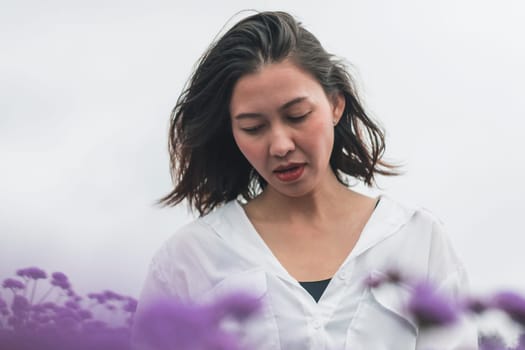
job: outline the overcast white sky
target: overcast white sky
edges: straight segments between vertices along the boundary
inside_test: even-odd
[[[440,1],[405,0],[316,2],[306,6],[304,1],[140,1],[0,1],[0,277],[10,276],[17,268],[36,265],[49,271],[63,270],[81,292],[108,289],[137,296],[153,251],[181,225],[191,219],[184,208],[160,209],[152,203],[170,189],[166,137],[169,113],[194,63],[227,20],[240,9],[287,10],[299,17],[330,51],[348,59],[353,64],[367,105],[388,131],[387,158],[405,162],[406,176],[379,180],[384,191],[397,198],[423,204],[441,218],[469,272],[473,291],[483,292],[505,286],[525,291],[522,217],[525,173],[523,158],[525,56],[525,8],[521,1],[444,0]]]

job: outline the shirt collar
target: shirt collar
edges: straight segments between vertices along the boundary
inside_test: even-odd
[[[415,212],[415,209],[410,206],[400,204],[388,196],[384,194],[380,196],[380,201],[365,226],[354,248],[350,254],[349,258],[357,257],[364,252],[392,235],[408,222]]]
[[[274,255],[255,229],[245,212],[240,203],[235,200],[227,203],[221,208],[202,218],[229,246],[242,253],[248,259],[252,259],[255,264],[260,264],[262,259],[273,268],[274,272],[287,277],[291,277]],[[407,223],[415,212],[414,208],[401,204],[385,195],[381,195],[377,206],[365,226],[355,246],[342,265],[343,266],[348,262],[392,235]]]

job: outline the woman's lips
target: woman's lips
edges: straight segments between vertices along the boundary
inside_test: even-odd
[[[299,164],[297,165],[292,165],[292,166],[277,170],[274,171],[275,176],[280,180],[284,182],[288,182],[296,180],[303,174],[304,170],[304,164]]]

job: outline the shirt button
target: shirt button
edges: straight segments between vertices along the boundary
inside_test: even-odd
[[[338,277],[342,280],[346,279],[347,275],[348,274],[344,271],[343,271],[339,273]]]
[[[314,319],[312,323],[312,325],[314,329],[318,329],[321,328],[322,325],[320,320],[318,319]]]

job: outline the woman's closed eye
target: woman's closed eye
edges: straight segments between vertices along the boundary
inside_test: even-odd
[[[241,130],[249,134],[256,134],[262,130],[264,128],[265,124],[259,124],[257,125],[242,127]],[[299,123],[305,120],[305,118],[312,112],[307,112],[307,113],[301,115],[293,116],[289,116],[285,118],[288,120],[292,123]]]
[[[240,129],[250,134],[254,134],[261,130],[262,129],[264,125],[260,124],[262,125],[256,125],[248,127],[244,127]]]
[[[289,120],[294,123],[297,123],[302,121],[312,112],[308,112],[302,115],[294,116],[289,116],[288,119]]]

